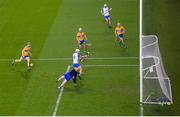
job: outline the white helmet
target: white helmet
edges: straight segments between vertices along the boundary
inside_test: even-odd
[[[121,26],[121,23],[119,22],[118,21],[117,26]]]
[[[82,30],[81,26],[78,30],[80,33]]]
[[[107,4],[104,4],[104,7],[107,7]]]
[[[75,49],[75,52],[80,52],[80,50],[79,49]]]

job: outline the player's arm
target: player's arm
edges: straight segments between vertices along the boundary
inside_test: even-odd
[[[78,43],[79,44],[80,43],[78,34],[76,37],[77,44]]]
[[[32,54],[29,50],[28,54],[31,56]]]
[[[108,10],[111,11],[113,9],[111,8]]]
[[[26,50],[29,56],[30,55],[31,57],[32,53],[29,51],[31,50]]]
[[[85,40],[87,40],[87,37],[85,33],[84,36]]]
[[[117,38],[117,29],[115,29],[114,33]]]
[[[85,56],[80,56],[80,61],[82,62],[88,59],[88,55],[83,55]]]
[[[123,35],[125,32],[125,28],[123,26]]]
[[[121,33],[124,34],[125,32],[125,28],[123,26],[121,29]]]

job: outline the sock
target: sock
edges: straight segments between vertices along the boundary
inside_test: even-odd
[[[73,78],[73,82],[76,83],[76,78]]]
[[[127,47],[127,46],[124,42],[123,45],[126,49]]]
[[[120,48],[123,44],[122,42],[119,42],[119,43]]]

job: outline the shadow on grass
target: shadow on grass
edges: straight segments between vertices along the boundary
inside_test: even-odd
[[[25,69],[18,70],[20,69],[16,70],[15,71],[20,74],[20,76],[24,79],[30,79],[31,77],[32,68],[31,70]]]

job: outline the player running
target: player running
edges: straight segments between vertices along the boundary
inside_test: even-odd
[[[63,87],[66,83],[74,77],[75,78],[76,78],[78,73],[79,73],[80,68],[78,67],[79,68],[74,68],[70,71],[66,73],[59,78],[58,79],[56,82],[56,83],[60,81],[60,80],[64,80],[63,81],[59,87],[58,86],[59,89]]]
[[[79,68],[80,70],[79,71],[79,75],[78,75],[79,77],[82,73],[82,66],[80,65],[80,61],[81,57],[80,54],[80,50],[79,49],[75,49],[75,52],[73,54],[73,68]]]
[[[77,35],[76,33],[76,38],[78,45],[80,49],[83,48],[85,53],[89,54],[87,53],[89,53],[87,49],[87,43],[86,45],[87,37],[85,33],[81,27],[78,29]]]
[[[79,78],[81,75],[83,70],[81,65],[80,64],[80,60],[81,62],[87,59],[89,57],[87,55],[81,56],[80,54],[80,50],[79,49],[75,49],[75,52],[73,54],[73,68],[79,68],[80,70],[78,76]]]
[[[113,27],[112,26],[112,24],[110,16],[110,12],[112,9],[113,8],[109,8],[106,3],[105,5],[104,3],[104,6],[101,10],[101,14],[103,15],[106,22],[109,28]]]
[[[115,29],[115,33],[114,31],[116,38],[115,39],[117,46],[121,47],[121,45],[126,48],[127,48],[127,46],[124,40],[123,34],[124,36],[125,32],[125,28],[124,27],[121,23],[117,23],[117,25]]]
[[[20,59],[14,60],[12,61],[12,65],[16,64],[14,63],[19,63],[23,61],[24,60],[28,61],[27,62],[27,65],[28,69],[31,69],[33,65],[30,60],[31,52],[30,53],[31,47],[32,47],[30,42],[28,42],[23,49],[22,52]]]

